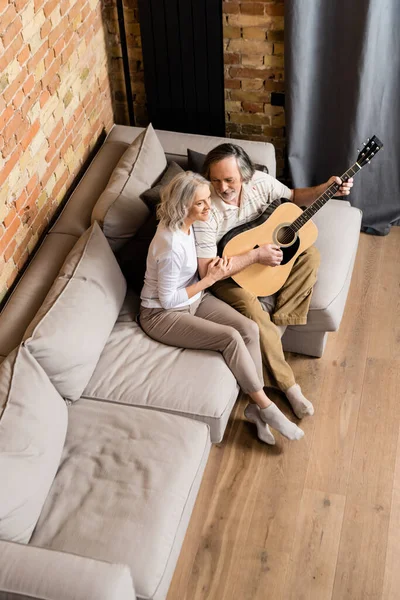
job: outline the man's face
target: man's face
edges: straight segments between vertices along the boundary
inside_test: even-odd
[[[242,180],[235,156],[231,156],[211,165],[210,170],[210,180],[215,191],[224,202],[238,206],[239,204],[242,185]]]

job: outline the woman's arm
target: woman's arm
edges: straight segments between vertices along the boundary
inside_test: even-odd
[[[210,287],[217,281],[230,276],[231,267],[232,263],[232,259],[222,258],[217,257],[210,260],[207,266],[206,274],[204,276],[200,281],[186,288],[188,299],[195,295],[199,292]]]
[[[161,304],[164,309],[171,309],[185,302],[189,297],[185,288],[179,288],[179,280],[184,258],[176,252],[172,251],[165,254],[157,258],[157,281],[158,297]]]
[[[157,262],[158,266],[158,294],[161,305],[165,309],[170,309],[176,307],[195,295],[211,286],[218,280],[229,276],[231,265],[231,259],[217,257],[211,260],[204,278],[201,280],[185,288],[178,288],[180,274],[183,264],[183,257],[174,252],[159,258]]]

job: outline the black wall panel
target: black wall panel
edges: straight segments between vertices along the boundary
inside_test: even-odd
[[[139,8],[148,113],[153,126],[158,129],[221,136],[225,135],[222,13],[222,0],[139,0]]]

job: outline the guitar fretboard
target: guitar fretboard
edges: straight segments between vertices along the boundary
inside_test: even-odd
[[[295,233],[322,207],[330,199],[331,199],[340,187],[337,183],[334,183],[311,205],[288,227]],[[362,168],[357,162],[340,177],[343,182],[347,181]]]

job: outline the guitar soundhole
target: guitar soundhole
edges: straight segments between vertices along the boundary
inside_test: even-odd
[[[276,239],[279,244],[282,245],[291,245],[296,238],[296,234],[293,231],[289,226],[285,226],[281,228],[280,228],[276,235]]]

